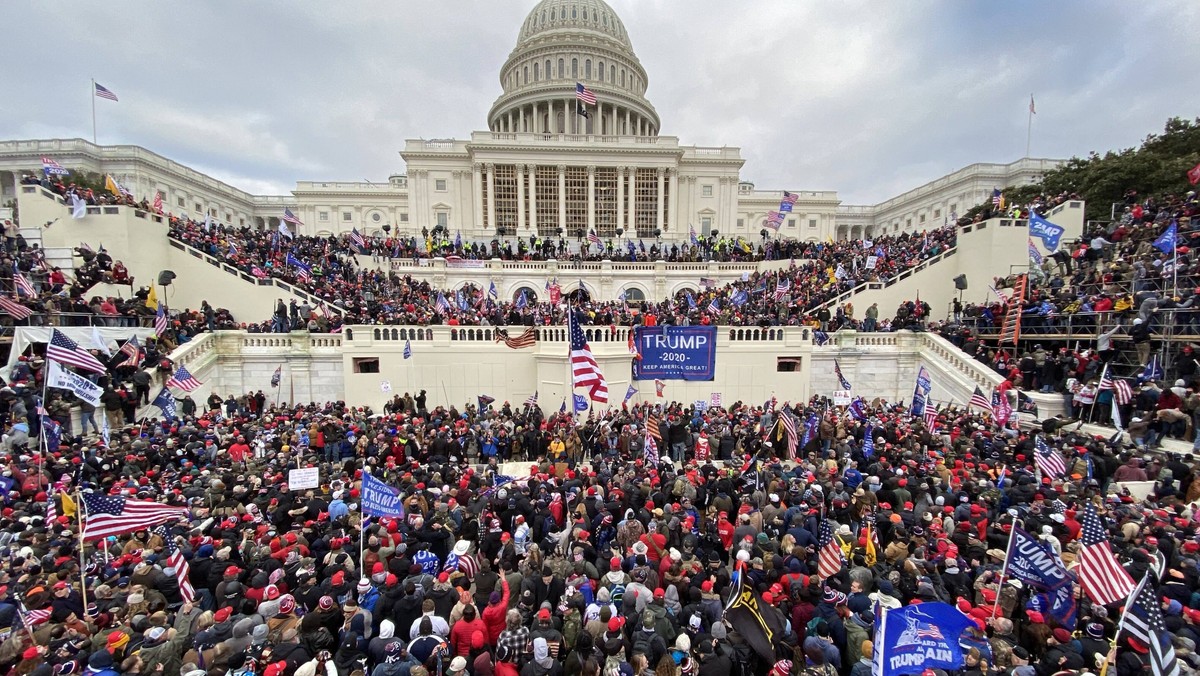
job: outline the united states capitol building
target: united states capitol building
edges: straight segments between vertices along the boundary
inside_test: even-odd
[[[796,240],[852,239],[934,227],[990,197],[992,189],[1034,182],[1058,161],[1026,158],[1007,164],[975,163],[876,205],[844,205],[835,190],[786,186],[760,190],[742,170],[745,163],[737,146],[699,147],[662,132],[668,129],[647,96],[649,80],[622,21],[603,0],[541,0],[520,25],[515,46],[498,73],[501,90],[487,114],[486,129],[460,139],[408,139],[400,151],[404,169],[381,181],[301,180],[289,195],[253,195],[137,145],[101,146],[79,139],[0,141],[0,207],[16,197],[22,173],[41,171],[41,157],[48,156],[70,169],[112,174],[139,199],[161,191],[165,210],[197,217],[202,213],[230,226],[274,228],[287,207],[305,224],[298,230],[313,235],[349,232],[353,227],[369,235],[397,234],[412,235],[440,225],[468,240],[486,240],[500,235],[581,237],[594,230],[600,237],[659,238],[668,243],[687,241],[690,224],[701,235],[714,233],[757,241],[769,211],[778,209],[785,189],[798,197],[779,229],[779,236]],[[581,107],[575,96],[578,83],[595,94],[596,104]]]

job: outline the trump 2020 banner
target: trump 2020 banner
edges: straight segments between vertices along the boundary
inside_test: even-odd
[[[716,326],[654,326],[635,328],[635,338],[641,359],[633,361],[633,376],[635,380],[678,380],[711,381],[715,377]]]
[[[878,611],[874,639],[875,645],[888,646],[885,650],[875,651],[872,676],[898,676],[902,674],[918,674],[927,669],[941,668],[948,670],[960,669],[964,663],[962,650],[959,645],[960,636],[973,622],[954,606],[938,601],[907,606],[900,609]]]

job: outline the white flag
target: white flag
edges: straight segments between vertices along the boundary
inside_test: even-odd
[[[1112,421],[1115,428],[1120,431],[1124,431],[1124,426],[1121,417],[1117,400],[1115,396],[1111,399],[1111,409]]]
[[[93,327],[92,336],[93,347],[102,352],[107,356],[111,357],[112,353],[108,346],[107,341],[101,336],[97,327]]]
[[[278,229],[279,233],[290,240],[293,236],[291,232],[285,223],[281,221],[279,224]]]
[[[87,205],[85,201],[77,195],[72,195],[72,218],[77,219],[83,219],[87,213]]]
[[[204,223],[203,227],[206,232],[210,231],[211,227],[211,214],[206,214]]]
[[[88,403],[93,406],[99,406],[103,389],[82,376],[64,369],[56,361],[48,359],[47,386],[72,391],[79,399]]]

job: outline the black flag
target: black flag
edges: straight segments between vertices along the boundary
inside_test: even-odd
[[[743,572],[739,577],[739,586],[734,590],[725,612],[725,617],[733,628],[739,633],[761,658],[769,664],[774,664],[776,656],[774,645],[784,634],[784,625],[778,611],[766,605],[752,587],[741,583],[744,577]]]

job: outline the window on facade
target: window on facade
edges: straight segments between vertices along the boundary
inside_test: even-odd
[[[515,232],[517,225],[517,192],[516,173],[514,165],[496,165],[494,178],[495,202],[494,212],[496,217],[496,223],[494,227],[502,228],[507,232]],[[540,193],[539,195],[539,212],[540,208]]]
[[[377,357],[355,357],[353,360],[353,372],[358,373],[371,374],[380,372],[380,359]]]
[[[180,197],[176,198],[177,206],[181,208],[185,206],[185,202],[184,198]]]
[[[239,219],[239,225],[243,227],[246,225],[246,222],[244,218],[240,218],[242,219]]]
[[[564,227],[565,232],[568,237],[583,237],[587,231],[588,181],[587,169],[583,167],[576,167],[568,166],[565,170],[565,189],[566,223]]]
[[[342,212],[342,218],[344,222],[348,222],[352,221],[353,216],[351,212]]]
[[[447,181],[444,179],[435,179],[435,191],[443,192],[447,190]]]
[[[818,223],[817,219],[813,218],[809,219],[808,223],[810,228],[816,228],[818,224]]]
[[[578,59],[573,58],[571,62],[571,78],[578,78]]]
[[[618,210],[625,207],[616,204],[617,190],[617,175],[614,167],[598,167],[595,172],[595,221],[597,234],[601,237],[615,237],[617,215]]]
[[[200,212],[204,211],[203,210],[203,206],[199,203],[195,203],[194,207],[195,211]]]
[[[586,59],[585,62],[585,68],[584,73],[585,79],[591,79],[592,75],[592,63],[590,59]]]
[[[737,227],[740,228],[744,228],[744,219],[740,218],[738,219],[737,220]]]
[[[573,6],[572,9],[571,14],[571,18],[576,20],[577,16],[577,8]]]
[[[616,79],[616,66],[610,66],[610,74],[609,81],[615,83]]]
[[[318,214],[318,220],[321,222],[328,222],[329,218],[328,212],[324,211],[320,211]]]
[[[788,221],[788,227],[791,228],[795,228],[796,226],[796,219],[794,218],[789,218]]]
[[[565,59],[559,58],[557,65],[557,76],[562,79],[565,75]]]
[[[448,213],[444,211],[440,211],[436,213],[436,221],[437,225],[447,229],[448,226]]]
[[[526,65],[523,70],[523,83],[528,84],[529,82],[529,69]]]
[[[540,65],[538,63],[534,63],[533,68],[533,78],[535,82],[539,80],[540,69]]]
[[[907,218],[905,226],[906,228],[910,228],[912,225],[912,218]]]
[[[919,217],[919,223],[925,223],[926,219],[926,218],[925,214],[921,214]]]
[[[701,225],[701,230],[700,234],[703,236],[709,236],[711,232],[712,226],[712,218],[707,216],[700,219]]]
[[[955,204],[951,204],[949,208],[951,214],[956,214],[957,212],[957,205]]]
[[[638,237],[654,237],[654,231],[658,228],[659,220],[656,216],[658,202],[657,185],[658,187],[657,173],[654,169],[642,168],[636,170],[635,179],[635,207],[634,222]]]
[[[621,88],[626,86],[626,73],[624,69],[622,69],[620,75],[620,84]]]
[[[537,209],[537,231],[540,236],[551,236],[559,226],[558,219],[558,171],[556,166],[538,166],[535,170]]]
[[[702,186],[702,197],[712,197],[713,193],[713,186],[710,184],[706,184]]]
[[[398,215],[400,223],[401,222],[405,222],[404,223],[408,222],[408,213],[406,212],[402,212]]]
[[[604,81],[605,71],[604,65],[602,61],[599,61],[597,71],[598,80],[602,82]]]
[[[938,218],[941,217],[941,210],[939,209],[935,209],[933,215],[934,218]]]
[[[802,358],[798,356],[796,357],[777,357],[777,372],[797,372],[801,370]]]

